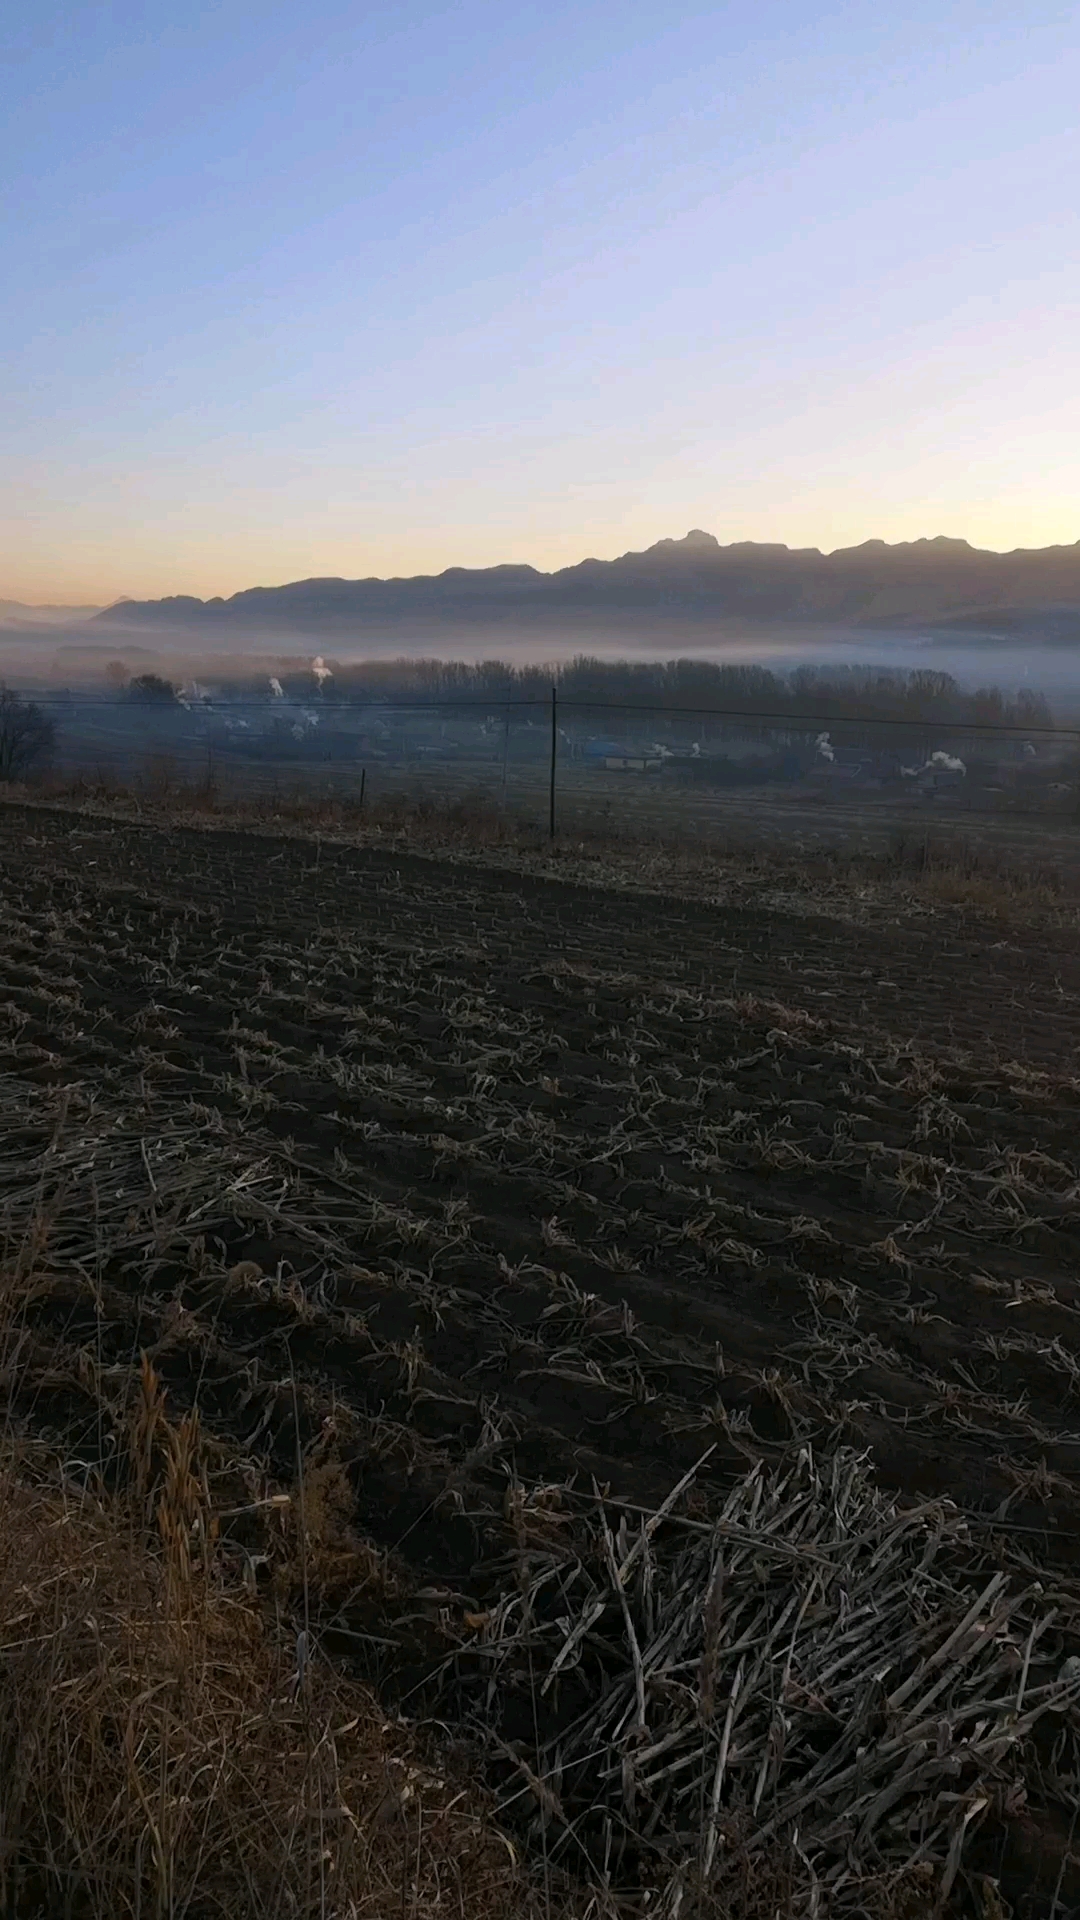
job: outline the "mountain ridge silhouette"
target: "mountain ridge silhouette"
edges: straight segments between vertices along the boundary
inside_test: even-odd
[[[970,624],[981,615],[1050,615],[1080,609],[1080,543],[1005,552],[975,548],[965,540],[941,535],[892,544],[877,539],[833,551],[745,541],[722,546],[715,536],[697,529],[607,561],[588,558],[552,572],[513,562],[480,569],[451,567],[436,575],[383,578],[315,577],[204,600],[187,595],[118,603],[98,614],[93,624],[184,627],[312,624],[330,629],[368,617],[418,616],[453,619],[544,613],[554,616],[650,611],[701,617],[887,624],[932,620]]]

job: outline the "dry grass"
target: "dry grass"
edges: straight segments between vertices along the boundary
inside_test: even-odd
[[[1075,901],[1080,889],[1076,880],[1049,861],[1034,859],[1022,864],[1002,851],[977,846],[959,834],[896,835],[885,864],[899,879],[915,886],[923,899],[932,904],[969,908],[981,913],[1028,919],[1037,914],[1075,915]]]
[[[307,1654],[303,1634],[280,1632],[263,1604],[222,1570],[196,1420],[170,1423],[152,1369],[144,1368],[142,1401],[130,1432],[130,1493],[125,1499],[83,1485],[43,1456],[6,1443],[0,1477],[0,1913],[17,1920],[64,1914],[78,1920],[348,1916],[353,1920],[526,1919],[536,1904],[509,1842],[498,1836],[479,1793],[448,1776],[405,1723],[387,1719],[371,1693]]]
[[[523,1579],[488,1616],[475,1649],[475,1718],[510,1766],[503,1808],[531,1802],[551,1860],[590,1853],[616,1872],[626,1853],[652,1880],[656,1920],[675,1920],[702,1888],[732,1916],[753,1911],[747,1876],[784,1861],[785,1913],[858,1919],[924,1907],[945,1913],[974,1835],[1025,1803],[1032,1736],[1047,1717],[1058,1735],[1058,1758],[1075,1779],[1080,1664],[1044,1652],[1058,1616],[1036,1580],[1023,1585],[998,1568],[984,1585],[965,1523],[948,1500],[900,1505],[880,1492],[864,1456],[842,1449],[822,1458],[805,1446],[793,1466],[772,1472],[755,1462],[711,1522],[685,1518],[681,1504],[696,1475],[692,1467],[657,1510],[618,1507],[595,1488],[588,1545],[528,1536],[529,1502],[520,1501]],[[500,1721],[537,1676],[542,1699],[579,1671],[577,1714],[523,1763],[499,1736]],[[468,1655],[457,1662],[468,1684]]]
[[[552,843],[539,820],[514,813],[481,789],[454,798],[393,791],[374,800],[302,792],[262,795],[224,792],[211,781],[187,782],[160,766],[135,785],[82,777],[4,790],[8,800],[58,805],[112,818],[191,826],[223,826],[424,853],[500,866],[617,889],[739,902],[757,900],[785,909],[867,919],[954,912],[1028,927],[1036,920],[1057,926],[1080,926],[1080,871],[1008,845],[985,845],[949,829],[898,830],[876,850],[857,845],[857,822],[850,847],[800,846],[794,854],[741,829],[723,835],[643,830],[636,822],[568,827]]]
[[[241,1583],[222,1579],[196,1420],[171,1423],[151,1368],[130,1428],[130,1498],[80,1484],[41,1453],[7,1443],[0,1472],[0,1910],[9,1920],[269,1920],[269,1915],[343,1920],[614,1920],[644,1911],[688,1920],[807,1920],[833,1912],[892,1920],[943,1912],[968,1830],[990,1804],[1023,1793],[1005,1765],[1055,1692],[1032,1675],[1026,1715],[1019,1712],[1037,1629],[1003,1635],[1002,1622],[1019,1605],[992,1582],[993,1621],[934,1622],[935,1643],[950,1635],[951,1665],[925,1653],[916,1627],[905,1694],[951,1687],[947,1708],[907,1711],[902,1739],[860,1733],[868,1673],[891,1635],[903,1588],[889,1598],[883,1562],[896,1558],[895,1541],[909,1539],[919,1571],[920,1527],[882,1510],[886,1524],[857,1538],[882,1589],[882,1606],[806,1613],[833,1555],[808,1547],[804,1514],[797,1546],[784,1528],[769,1563],[780,1579],[806,1572],[796,1635],[788,1645],[794,1598],[769,1612],[758,1538],[728,1520],[691,1534],[689,1554],[714,1565],[699,1594],[686,1584],[686,1553],[655,1584],[649,1574],[651,1531],[672,1513],[674,1498],[630,1539],[599,1524],[626,1625],[625,1666],[564,1750],[545,1755],[539,1774],[491,1732],[494,1749],[512,1763],[505,1798],[526,1796],[553,1859],[567,1838],[590,1885],[558,1894],[551,1875],[528,1877],[475,1787],[452,1779],[404,1721],[389,1719],[366,1689],[306,1655],[304,1634],[285,1636]],[[852,1700],[847,1791],[804,1793],[793,1837],[768,1777],[822,1705],[809,1670],[834,1663]],[[619,1607],[605,1601],[601,1573],[579,1622],[536,1623],[534,1590],[554,1571],[531,1551],[532,1577],[480,1634],[503,1664],[534,1638],[540,1673],[580,1660],[585,1634],[618,1640]],[[606,1890],[606,1855],[655,1825],[654,1813],[678,1775],[687,1846],[664,1868],[662,1846],[643,1878],[653,1891],[617,1902]],[[876,1823],[913,1826],[910,1802],[925,1800],[931,1829],[921,1849],[882,1843],[876,1872],[860,1871],[852,1847]],[[734,1725],[748,1698],[762,1709],[752,1658],[786,1646],[785,1677],[799,1671],[752,1737]],[[744,1779],[748,1822],[716,1814],[725,1765]],[[975,1707],[981,1684],[1004,1673],[1002,1705]],[[954,1751],[964,1713],[952,1696],[965,1681],[974,1733]],[[576,1777],[584,1754],[596,1787],[590,1810]],[[848,1617],[861,1621],[862,1661],[853,1657]],[[701,1766],[688,1777],[682,1753],[701,1750]],[[761,1490],[753,1473],[737,1493]]]

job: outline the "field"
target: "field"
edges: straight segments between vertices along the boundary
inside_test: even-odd
[[[833,792],[818,782],[723,788],[684,782],[673,777],[601,770],[565,758],[557,768],[557,817],[562,834],[618,831],[640,842],[682,836],[718,842],[882,850],[898,832],[959,831],[970,841],[1019,859],[1049,860],[1075,873],[1080,862],[1073,788],[991,790],[977,786],[923,798],[890,790],[874,792],[855,786]],[[46,785],[60,792],[81,779],[103,790],[139,788],[152,797],[164,789],[205,795],[209,785],[220,812],[303,795],[356,807],[362,772],[368,805],[432,802],[439,806],[482,799],[505,808],[510,817],[547,831],[551,774],[546,741],[540,728],[532,756],[510,763],[505,781],[497,758],[403,757],[366,766],[320,759],[286,762],[216,749],[214,755],[140,751],[134,762],[93,756],[80,742],[74,743],[69,766],[60,765]]]
[[[783,1840],[786,1912],[1064,1914],[1080,1900],[1072,1811],[1080,1784],[1080,1211],[1080,955],[1070,926],[756,905],[752,894],[691,901],[326,841],[146,825],[12,804],[0,809],[6,1372],[14,1430],[86,1485],[118,1481],[121,1433],[148,1406],[199,1417],[215,1543],[204,1559],[304,1626],[304,1644],[478,1761],[520,1857],[631,1911],[748,1913]],[[324,1549],[287,1591],[278,1575],[297,1491]]]

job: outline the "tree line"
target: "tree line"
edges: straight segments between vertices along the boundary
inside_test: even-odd
[[[934,668],[898,669],[863,666],[801,666],[786,672],[754,664],[722,664],[690,658],[646,661],[607,660],[582,655],[553,667],[491,660],[473,663],[419,659],[382,660],[346,665],[320,661],[281,667],[272,693],[265,673],[228,678],[214,689],[217,698],[265,705],[280,695],[299,703],[346,708],[424,704],[449,709],[469,705],[482,717],[529,702],[546,711],[554,684],[569,724],[581,728],[715,740],[732,734],[763,739],[780,727],[806,734],[828,724],[842,739],[846,730],[872,723],[882,744],[917,723],[933,728],[1000,727],[1021,733],[1053,727],[1052,713],[1043,694],[1024,689],[1010,695],[993,686],[964,690],[952,675]],[[48,756],[57,731],[53,717],[11,690],[0,689],[0,780],[18,779]],[[119,663],[109,678],[119,698],[134,705],[171,706],[182,690],[164,677],[148,673],[129,678]]]
[[[811,726],[823,716],[839,716],[845,720],[1040,729],[1054,725],[1045,696],[1025,689],[1012,696],[993,686],[966,690],[948,673],[934,669],[907,670],[856,666],[802,666],[786,673],[754,664],[722,664],[692,659],[653,661],[604,660],[583,655],[553,667],[492,661],[473,663],[407,659],[340,665],[328,661],[329,676],[316,680],[310,668],[281,669],[279,679],[283,692],[292,698],[355,706],[377,702],[487,705],[496,713],[501,703],[532,702],[547,706],[553,684],[563,706],[601,717],[605,708],[644,708],[657,715],[714,711],[725,717],[764,715]],[[236,698],[266,698],[266,679],[235,682]]]

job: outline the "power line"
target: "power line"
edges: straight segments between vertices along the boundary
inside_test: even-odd
[[[672,718],[715,718],[746,724],[755,722],[797,730],[864,727],[947,730],[955,733],[1033,738],[1080,738],[1080,727],[938,718],[922,719],[896,715],[822,714],[660,703],[644,704],[568,696],[558,691],[559,711],[638,714],[657,720]],[[277,700],[227,699],[204,708],[202,703],[140,701],[89,695],[66,701],[47,695],[34,695],[36,702],[59,717],[79,707],[124,712],[146,719],[150,714],[202,711],[210,717],[226,717],[237,710],[269,715],[315,704],[318,699],[292,702],[282,711]],[[438,714],[477,710],[499,716],[509,709],[526,708],[547,712],[550,704],[550,690],[535,697],[448,698],[429,701],[337,702],[322,706],[322,715],[382,715],[388,718],[409,712]]]
[[[607,711],[637,712],[663,718],[669,715],[723,718],[744,721],[762,721],[787,727],[889,726],[917,728],[936,727],[964,733],[1005,733],[1018,736],[1080,737],[1080,729],[1054,726],[1045,727],[1020,723],[995,723],[940,719],[922,720],[888,716],[853,716],[777,713],[758,710],[696,707],[642,706],[626,703],[579,700],[560,695],[560,708],[582,708]]]

